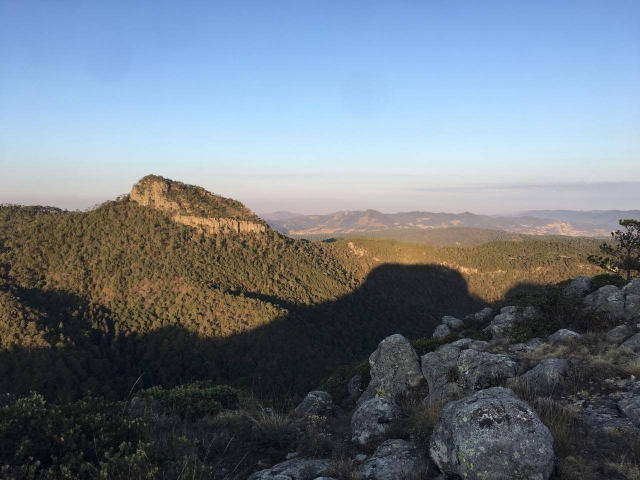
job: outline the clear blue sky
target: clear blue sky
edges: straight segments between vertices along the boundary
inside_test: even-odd
[[[139,177],[153,173],[195,184],[242,201],[257,212],[285,209],[306,213],[323,213],[343,209],[375,208],[387,212],[407,210],[503,212],[532,208],[621,209],[640,208],[640,0],[508,1],[403,0],[399,1],[207,1],[199,2],[125,1],[0,1],[0,202],[52,204],[69,208],[83,208],[126,192]]]

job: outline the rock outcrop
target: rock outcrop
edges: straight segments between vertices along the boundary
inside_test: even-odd
[[[584,298],[585,308],[594,312],[606,314],[613,318],[619,319],[630,320],[640,319],[640,283],[637,278],[621,289],[612,285],[604,286]]]
[[[366,401],[358,406],[353,414],[351,422],[352,434],[352,440],[361,445],[365,445],[375,440],[379,440],[387,429],[391,421],[399,417],[401,413],[401,409],[392,399],[383,397],[377,397]]]
[[[420,366],[420,360],[417,354],[406,338],[398,333],[385,338],[371,355],[369,359],[371,380],[367,388],[360,398],[359,404],[378,395],[395,399],[399,395],[406,393],[411,389],[419,386],[424,380]]]
[[[448,326],[444,324],[439,324],[435,329],[433,335],[434,338],[442,339],[442,338],[446,337],[451,334],[451,330]]]
[[[490,387],[498,384],[517,375],[517,362],[513,360],[510,356],[501,354],[493,354],[486,352],[479,352],[472,349],[468,349],[461,352],[460,356],[457,362],[460,386],[466,391],[471,391]]]
[[[477,479],[512,480],[517,478],[543,480],[548,479],[552,473],[554,462],[553,439],[548,429],[529,406],[517,398],[510,389],[496,387],[481,391],[463,399],[451,402],[445,406],[437,423],[430,441],[430,456],[442,472],[471,480]]]
[[[544,360],[534,368],[530,370],[520,377],[520,381],[525,384],[531,390],[539,395],[546,395],[561,383],[565,377],[569,367],[569,363],[567,360],[558,358],[551,358]]]
[[[387,440],[378,447],[370,458],[359,467],[358,471],[366,480],[395,480],[401,478],[406,478],[417,474],[424,469],[424,465],[417,448],[414,444],[407,440]]]
[[[442,319],[442,324],[446,325],[451,329],[453,330],[461,328],[464,326],[464,322],[461,320],[457,318],[450,316],[444,316]]]
[[[562,344],[566,343],[570,341],[578,339],[582,337],[582,335],[578,333],[568,329],[560,329],[548,337],[548,341],[553,345]]]
[[[464,391],[469,392],[494,385],[517,375],[517,362],[507,355],[490,353],[470,348],[474,341],[461,343],[459,347],[452,344],[445,345],[433,352],[425,354],[421,360],[422,372],[428,383],[430,401],[445,399],[460,395]]]
[[[314,479],[321,476],[325,470],[329,468],[331,461],[327,459],[314,459],[303,457],[297,457],[274,466],[274,467],[257,472],[249,476],[247,480],[303,480]]]
[[[332,397],[329,393],[322,391],[313,391],[308,393],[302,402],[295,408],[295,412],[302,415],[325,415],[330,412],[333,405]]]
[[[590,277],[584,276],[579,276],[574,279],[564,288],[563,292],[565,296],[570,297],[582,297],[586,295],[591,289],[591,281]]]
[[[192,186],[155,176],[147,176],[134,185],[129,196],[130,200],[142,205],[160,210],[168,214],[176,222],[196,228],[206,234],[227,233],[235,233],[264,232],[268,229],[267,224],[239,202],[215,195],[199,187]]]

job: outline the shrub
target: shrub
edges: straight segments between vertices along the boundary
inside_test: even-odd
[[[90,398],[78,402],[61,405],[48,404],[40,394],[33,394],[28,397],[20,399],[14,404],[0,408],[0,463],[12,466],[2,472],[9,477],[48,478],[85,476],[97,473],[105,464],[115,461],[125,461],[135,455],[143,445],[141,441],[144,424],[141,419],[129,419],[123,416],[123,403]]]
[[[325,391],[331,395],[334,403],[339,403],[349,396],[348,388],[348,384],[352,377],[358,374],[362,375],[362,387],[366,388],[370,380],[370,371],[371,367],[368,361],[358,364],[346,365],[338,367],[331,376],[326,379],[317,389]]]
[[[208,415],[212,416],[217,414],[223,409],[237,408],[241,400],[246,394],[229,386],[219,385],[213,385],[207,382],[197,382],[181,386],[168,390],[157,386],[137,393],[142,398],[152,398],[162,403],[173,413],[185,420],[196,420]]]
[[[597,275],[591,279],[591,290],[592,292],[604,286],[610,285],[614,285],[620,288],[624,286],[627,283],[625,279],[619,275],[607,273],[608,274],[603,274]]]

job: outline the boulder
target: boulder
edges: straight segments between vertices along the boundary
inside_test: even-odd
[[[584,276],[578,276],[569,283],[564,289],[563,294],[567,297],[584,297],[591,289],[591,281],[590,277]]]
[[[442,319],[442,324],[443,324],[447,326],[452,330],[459,329],[463,327],[465,323],[461,320],[457,318],[450,316],[444,316]]]
[[[626,340],[623,344],[622,342],[621,348],[626,348],[633,351],[634,352],[640,352],[640,333],[639,333]]]
[[[393,399],[382,397],[375,397],[360,404],[356,409],[352,417],[351,423],[352,433],[352,440],[360,445],[364,445],[380,439],[388,427],[390,422],[397,418],[401,415],[401,409]]]
[[[536,337],[536,338],[532,339],[525,343],[521,343],[510,345],[508,348],[509,352],[515,353],[516,352],[533,352],[539,349],[544,343],[541,339]]]
[[[584,298],[584,304],[586,308],[599,313],[604,313],[616,318],[624,318],[625,301],[623,292],[617,287],[612,285],[608,285],[602,287]]]
[[[480,340],[476,340],[467,338],[464,338],[451,343],[450,345],[454,346],[462,350],[470,348],[479,351],[484,351],[488,348],[489,344],[488,342]]]
[[[542,394],[546,394],[562,382],[563,378],[566,376],[569,365],[568,361],[564,359],[554,358],[543,360],[543,361],[520,377],[520,381],[526,383],[529,389]]]
[[[615,327],[608,331],[606,335],[611,339],[615,340],[619,340],[628,336],[632,334],[634,330],[631,326],[625,324]]]
[[[622,288],[622,292],[626,295],[640,295],[640,278],[636,278],[627,284]]]
[[[618,403],[618,407],[621,413],[631,421],[636,427],[640,427],[640,396],[636,395],[629,395],[628,397],[621,399]]]
[[[374,451],[373,456],[361,465],[358,471],[366,480],[395,480],[399,478],[406,478],[410,476],[417,475],[424,469],[424,465],[420,457],[418,450],[414,444],[407,440],[388,440],[383,443]]]
[[[371,380],[367,388],[357,402],[361,403],[378,395],[393,398],[405,393],[411,389],[417,387],[425,381],[421,371],[419,357],[406,338],[399,334],[395,334],[388,337],[383,340],[369,358]]]
[[[456,475],[469,480],[479,479],[508,480],[519,478],[527,479],[546,480],[551,476],[554,464],[553,439],[548,429],[529,406],[517,398],[510,389],[496,387],[481,391],[462,399],[451,402],[445,406],[433,432],[430,442],[430,455],[441,471],[450,476]]]
[[[348,383],[347,388],[351,397],[352,398],[357,400],[363,392],[362,383],[362,375],[358,374],[351,378],[351,379]]]
[[[578,339],[582,337],[582,335],[576,332],[566,329],[560,329],[548,337],[548,342],[554,345],[567,343],[569,341]]]
[[[493,308],[488,307],[478,312],[467,316],[464,319],[472,322],[476,322],[480,323],[485,322],[489,320],[493,317]]]
[[[503,307],[500,314],[496,315],[489,325],[483,331],[489,332],[493,338],[498,339],[507,338],[512,328],[517,324],[523,321],[524,317],[516,311],[516,307]]]
[[[332,397],[329,393],[322,391],[313,391],[308,393],[302,402],[295,408],[295,412],[302,415],[324,415],[331,411],[333,403]]]
[[[327,459],[312,459],[304,457],[299,457],[278,464],[271,468],[256,472],[249,476],[247,480],[306,480],[310,478],[314,479],[321,476],[325,470],[327,470],[331,464],[331,461]]]
[[[624,310],[624,318],[628,320],[633,320],[640,319],[640,294],[628,294],[625,299]]]
[[[515,306],[505,306],[500,309],[500,314],[507,314],[516,313],[517,309],[517,307]]]
[[[429,396],[431,400],[444,399],[457,395],[461,391],[457,385],[458,377],[458,359],[462,350],[452,345],[444,345],[435,351],[425,354],[421,359],[421,366],[422,372],[428,384],[429,390]]]
[[[460,386],[466,391],[470,391],[490,387],[507,379],[516,377],[518,364],[510,356],[501,354],[494,354],[486,352],[479,352],[472,349],[468,349],[461,352],[457,362],[459,381]]]
[[[450,329],[447,325],[443,324],[441,324],[436,327],[433,334],[433,338],[438,338],[440,339],[445,337],[451,334],[451,330]]]

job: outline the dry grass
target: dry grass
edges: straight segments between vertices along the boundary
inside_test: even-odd
[[[529,403],[536,411],[541,420],[549,429],[554,439],[554,450],[558,456],[568,456],[576,452],[584,442],[587,435],[586,425],[583,424],[573,412],[556,401],[547,397],[538,397]]]
[[[640,359],[636,359],[624,365],[623,366],[622,368],[625,373],[630,376],[640,377]]]
[[[281,448],[286,446],[292,443],[293,428],[290,418],[286,415],[278,412],[262,409],[254,411],[248,411],[242,412],[242,415],[250,421],[254,427],[254,431],[256,435],[255,439],[259,444]]]

